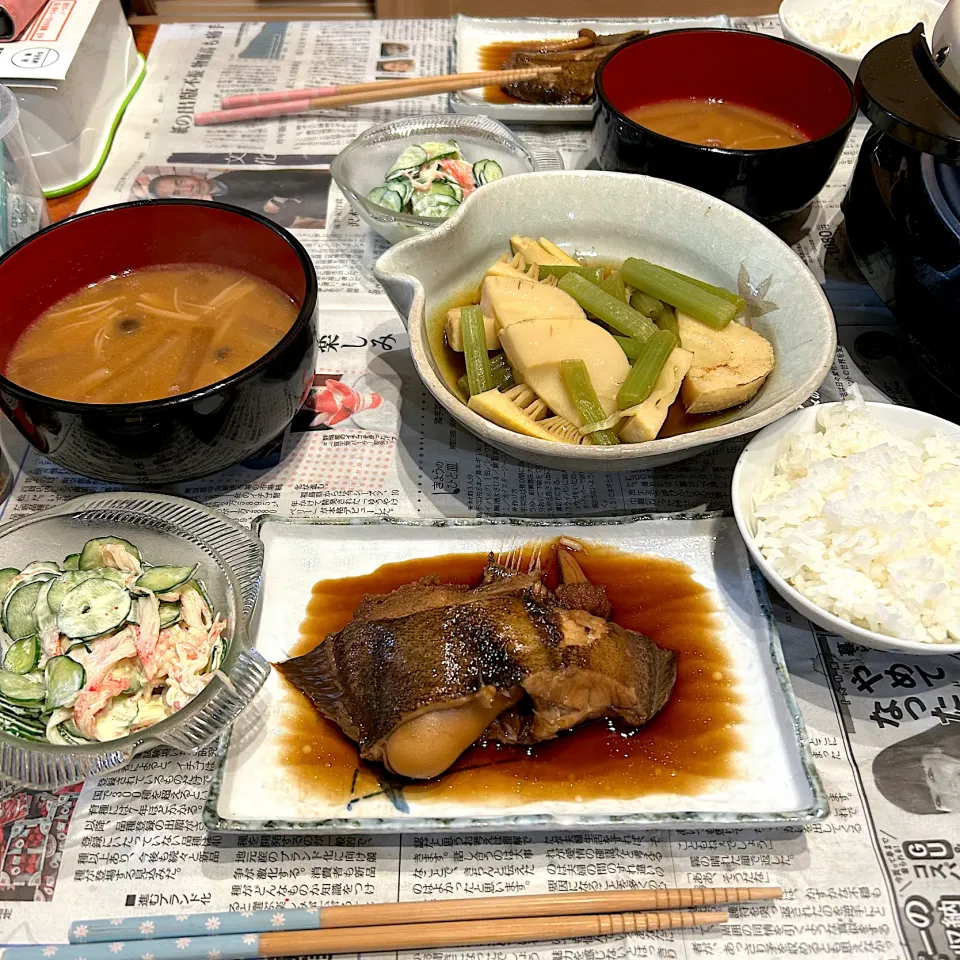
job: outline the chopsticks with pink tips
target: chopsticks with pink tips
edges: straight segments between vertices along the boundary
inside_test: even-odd
[[[502,942],[530,942],[702,926],[726,921],[727,911],[697,908],[775,899],[783,895],[779,887],[736,887],[732,888],[689,888],[514,896],[407,903],[393,903],[250,912],[238,912],[78,921],[70,926],[69,945],[10,946],[2,952],[2,960],[206,960],[235,960],[320,953],[330,954],[479,945]]]
[[[428,76],[424,77],[337,85],[328,85],[291,90],[285,90],[228,96],[221,99],[221,110],[229,110],[269,104],[281,103],[373,91],[380,91],[398,86],[416,87],[432,84],[439,80],[448,79],[444,76]],[[465,80],[476,80],[480,86],[493,85],[502,71],[488,71],[454,74],[447,77]],[[494,82],[489,79],[493,76]]]
[[[305,114],[317,111],[408,98],[434,95],[487,86],[500,86],[559,73],[563,67],[553,66],[490,71],[360,84],[350,86],[367,88],[344,93],[342,87],[330,88],[324,87],[301,91],[279,92],[276,99],[265,100],[268,94],[250,95],[260,98],[251,105],[194,114],[194,124],[198,126],[238,122],[296,114]],[[336,92],[288,99],[291,95],[300,93],[309,94],[330,89]]]

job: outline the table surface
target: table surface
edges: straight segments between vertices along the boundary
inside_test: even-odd
[[[91,188],[87,186],[70,194],[47,201],[52,221],[59,221],[75,213]],[[138,51],[146,57],[149,53],[158,29],[157,25],[134,25],[132,29]]]

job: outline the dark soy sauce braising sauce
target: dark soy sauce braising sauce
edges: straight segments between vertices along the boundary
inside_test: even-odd
[[[635,730],[617,721],[596,720],[534,747],[516,747],[480,741],[468,749],[448,771],[431,782],[402,782],[407,801],[431,799],[463,802],[482,797],[485,807],[534,801],[637,797],[654,793],[696,794],[712,780],[736,777],[740,694],[736,688],[732,663],[720,640],[716,610],[709,591],[695,580],[690,569],[680,562],[590,544],[575,557],[590,581],[606,586],[617,624],[638,631],[677,653],[678,681],[669,702],[649,725]],[[294,687],[287,685],[292,700],[281,730],[282,763],[305,793],[342,803],[383,792],[385,786],[398,783],[377,764],[360,760],[356,747],[334,723],[321,717]],[[381,594],[434,573],[445,582],[478,585],[488,556],[479,553],[439,556],[383,565],[366,576],[320,581],[314,586],[293,656],[303,654],[348,622],[364,594]],[[542,548],[541,560],[549,588],[557,584],[557,541]]]

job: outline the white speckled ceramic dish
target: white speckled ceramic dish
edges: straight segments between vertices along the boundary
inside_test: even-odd
[[[398,244],[378,259],[374,272],[407,325],[414,365],[429,390],[460,424],[485,441],[521,460],[564,470],[628,470],[659,466],[692,456],[724,440],[748,434],[793,411],[811,396],[827,373],[835,353],[836,330],[831,308],[817,281],[796,254],[772,232],[739,210],[706,194],[672,182],[637,175],[590,171],[528,174],[496,181],[473,194],[447,223],[430,233]],[[618,263],[629,256],[641,257],[734,290],[741,263],[755,283],[772,276],[767,297],[779,307],[751,324],[773,344],[777,365],[756,397],[719,425],[651,442],[613,446],[567,445],[523,436],[494,424],[472,411],[447,387],[429,348],[428,324],[446,305],[478,284],[488,266],[508,250],[510,235],[546,236],[572,254]]]
[[[456,15],[454,19],[454,46],[453,55],[455,72],[472,72],[487,68],[480,63],[480,51],[487,44],[545,39],[566,39],[575,37],[580,29],[589,28],[600,34],[617,34],[634,30],[659,31],[708,27],[727,28],[732,25],[726,15],[698,18],[607,18],[582,20],[547,18],[485,18]],[[593,104],[539,104],[516,102],[496,103],[485,100],[482,90],[469,90],[450,94],[450,106],[454,113],[483,115],[514,123],[590,123],[593,113]]]
[[[686,564],[695,582],[706,588],[714,610],[714,631],[736,699],[735,748],[723,773],[701,765],[704,757],[714,757],[724,737],[722,717],[706,730],[691,720],[685,738],[705,737],[699,777],[679,788],[683,762],[677,756],[656,790],[631,789],[624,766],[598,791],[584,788],[590,773],[570,771],[569,787],[555,796],[524,796],[512,786],[504,793],[502,776],[515,777],[515,769],[498,757],[445,775],[430,785],[410,783],[358,762],[354,746],[329,724],[318,729],[302,719],[306,701],[274,670],[253,709],[222,739],[204,819],[209,828],[220,831],[255,832],[314,831],[391,833],[550,829],[784,825],[823,819],[828,804],[815,769],[760,579],[754,581],[743,544],[732,520],[570,520],[310,521],[266,517],[257,529],[265,548],[263,588],[251,632],[257,649],[271,663],[289,658],[316,581],[369,574],[380,565],[458,553],[504,552],[531,542],[574,536],[587,546],[597,544]],[[704,668],[698,647],[685,654],[678,648],[680,684]],[[317,763],[337,769],[338,782],[330,783]],[[686,608],[673,597],[670,602],[674,621]],[[469,793],[456,795],[460,777],[468,776]],[[650,736],[670,738],[670,731],[658,733],[655,719]],[[317,759],[303,763],[302,753]]]

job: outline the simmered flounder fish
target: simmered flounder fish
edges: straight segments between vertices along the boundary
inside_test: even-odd
[[[304,693],[320,713],[336,722],[358,744],[362,758],[379,761],[397,775],[424,780],[444,772],[481,735],[511,743],[536,743],[588,719],[615,715],[636,726],[647,722],[666,704],[675,680],[674,653],[658,648],[650,639],[609,622],[610,607],[603,588],[585,582],[569,561],[565,564],[566,582],[554,595],[543,586],[538,573],[513,574],[489,562],[481,585],[473,590],[428,578],[382,596],[365,598],[350,623],[305,655],[277,665],[282,674]]]

